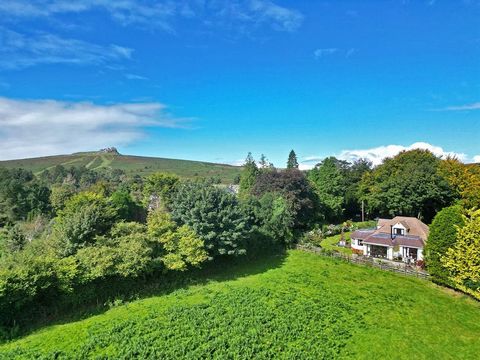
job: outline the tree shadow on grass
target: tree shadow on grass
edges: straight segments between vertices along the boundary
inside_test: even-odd
[[[186,289],[191,286],[200,285],[205,285],[213,281],[218,282],[228,281],[263,273],[269,270],[281,267],[284,263],[287,255],[285,250],[259,254],[254,257],[221,258],[206,264],[200,269],[195,269],[185,272],[179,272],[153,273],[143,278],[129,279],[120,279],[110,278],[77,289],[69,294],[48,296],[44,299],[39,300],[31,310],[24,312],[12,328],[3,330],[8,341],[15,340],[48,326],[59,325],[81,320],[96,315],[100,315],[115,306],[150,297],[166,295],[180,289]]]

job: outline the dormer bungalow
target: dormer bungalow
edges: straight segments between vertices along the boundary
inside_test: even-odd
[[[376,229],[360,230],[354,231],[351,236],[351,247],[362,252],[366,256],[389,259],[387,260],[401,260],[405,262],[412,262],[423,261],[423,249],[428,236],[429,230],[428,226],[418,219],[413,217],[404,217],[398,216],[392,219],[379,219],[377,225]]]

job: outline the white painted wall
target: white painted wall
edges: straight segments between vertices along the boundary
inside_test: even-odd
[[[354,249],[358,250],[363,251],[365,250],[365,246],[363,245],[358,245],[359,240],[357,239],[353,239],[352,237],[351,242],[351,247]]]
[[[394,225],[392,229],[393,234],[396,234],[396,229],[401,229],[403,231],[403,235],[407,235],[408,234],[407,229],[400,223],[398,223]]]
[[[423,249],[418,249],[417,256],[417,260],[422,260],[423,262]]]
[[[392,260],[393,260],[393,247],[388,247],[387,250],[387,259]]]

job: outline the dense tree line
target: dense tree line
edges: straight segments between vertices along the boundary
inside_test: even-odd
[[[290,187],[287,192],[282,189],[290,182],[306,185],[304,176],[296,170],[295,176],[279,180],[271,192],[257,184],[259,197],[248,194],[244,201],[213,180],[191,181],[179,179],[176,175],[157,173],[144,179],[132,178],[123,175],[112,177],[109,172],[71,171],[56,167],[51,173],[37,176],[21,170],[2,170],[0,181],[7,185],[0,190],[5,206],[2,210],[3,225],[0,234],[0,325],[8,329],[16,324],[17,320],[35,317],[40,309],[44,312],[61,299],[77,302],[88,301],[99,284],[122,280],[126,281],[171,272],[185,271],[217,258],[242,256],[248,253],[253,254],[272,247],[282,248],[293,240],[293,227],[306,226],[305,203],[307,194]],[[268,163],[257,173],[267,177],[267,167],[276,172]],[[9,211],[20,198],[22,207]]]
[[[468,167],[454,159],[440,159],[424,149],[403,152],[374,168],[370,162],[362,159],[351,163],[329,156],[309,171],[301,171],[294,150],[289,153],[286,169],[276,169],[263,154],[258,162],[249,153],[240,178],[238,195],[211,179],[192,181],[182,179],[172,174],[159,173],[143,178],[114,170],[95,171],[82,168],[55,167],[36,176],[29,171],[0,169],[0,325],[10,329],[19,318],[31,317],[40,308],[44,311],[57,301],[71,295],[78,302],[89,294],[93,297],[97,285],[111,281],[124,281],[175,272],[182,272],[219,259],[260,253],[265,250],[289,247],[312,228],[334,223],[341,224],[350,219],[359,220],[363,204],[368,218],[399,215],[418,216],[428,223],[434,218],[426,250],[427,267],[437,282],[480,296],[478,226],[480,215],[471,209],[480,207],[480,173],[476,167]]]

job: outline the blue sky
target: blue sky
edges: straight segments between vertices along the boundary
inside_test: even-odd
[[[439,155],[452,153],[469,162],[480,158],[480,1],[404,0],[381,1],[193,0],[176,1],[38,0],[3,0],[0,5],[0,159],[47,155],[116,146],[124,153],[231,163],[239,163],[249,150],[258,158],[262,152],[278,166],[283,166],[290,149],[295,149],[305,169],[329,154],[349,160],[366,156],[376,163],[400,150],[416,147],[429,148]]]

